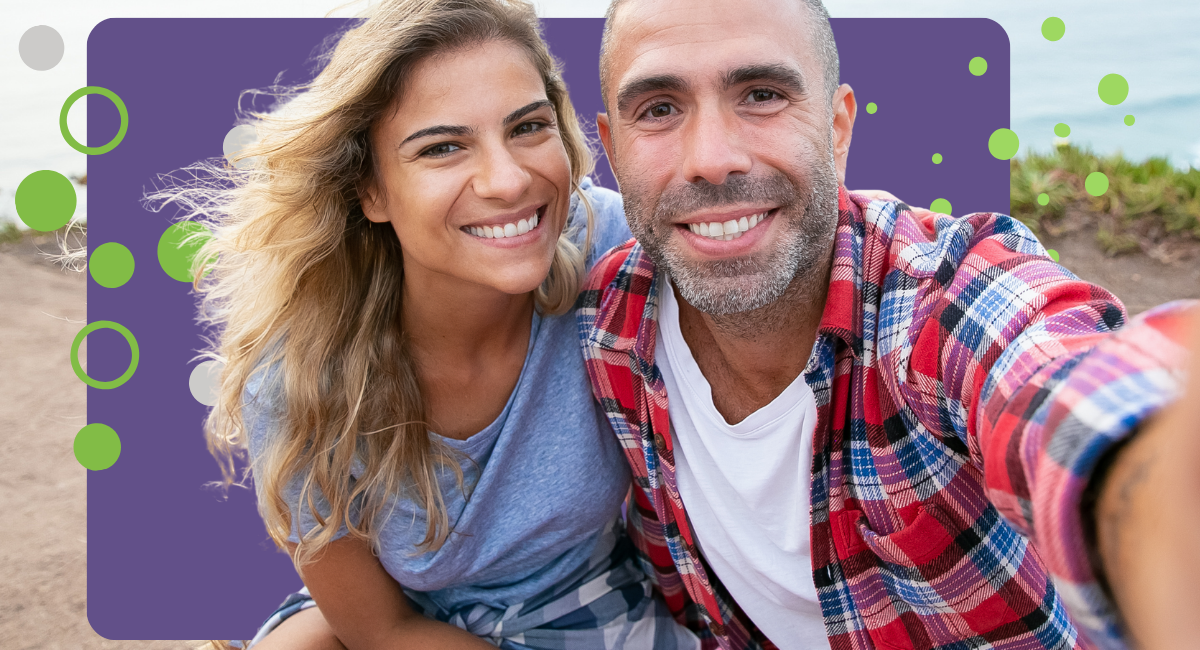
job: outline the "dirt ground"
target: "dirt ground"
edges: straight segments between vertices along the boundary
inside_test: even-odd
[[[86,387],[73,376],[68,358],[71,341],[86,320],[85,274],[59,270],[36,250],[56,251],[53,240],[29,240],[0,246],[0,432],[0,511],[4,518],[0,537],[0,648],[19,650],[93,650],[123,648],[138,650],[183,650],[198,646],[197,641],[108,641],[93,632],[86,619],[86,471],[73,458],[72,445],[75,433],[86,423]],[[1123,300],[1132,313],[1156,304],[1178,298],[1200,298],[1200,260],[1169,265],[1142,254],[1105,258],[1090,233],[1076,232],[1044,241],[1060,253],[1062,263],[1083,278],[1105,286]]]

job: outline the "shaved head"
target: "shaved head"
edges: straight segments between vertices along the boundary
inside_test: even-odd
[[[808,36],[814,50],[815,57],[821,64],[826,98],[831,101],[838,87],[840,74],[839,59],[836,44],[829,21],[829,15],[821,0],[790,0],[801,5],[806,9],[808,17]],[[624,6],[647,0],[613,0],[606,11],[600,56],[600,77],[602,97],[606,110],[610,112],[615,107],[609,106],[611,51],[614,41],[614,34],[620,9]]]

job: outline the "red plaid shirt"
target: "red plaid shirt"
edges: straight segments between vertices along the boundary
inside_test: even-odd
[[[1080,280],[1051,260],[1030,230],[1008,216],[985,213],[953,218],[842,192],[828,301],[805,376],[818,401],[811,490],[812,568],[832,648],[1124,648],[1113,606],[1098,586],[1084,547],[1079,502],[1099,456],[1170,399],[1182,384],[1182,303],[1164,306],[1126,326],[1124,307],[1111,293]],[[734,602],[699,552],[677,487],[665,388],[654,359],[659,283],[654,265],[637,244],[626,243],[596,265],[580,300],[580,330],[593,389],[628,455],[637,487],[629,528],[647,569],[678,618],[701,635],[705,647],[732,650],[772,647]]]

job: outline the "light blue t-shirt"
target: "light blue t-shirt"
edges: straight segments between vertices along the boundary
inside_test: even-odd
[[[617,517],[631,481],[628,466],[606,419],[593,398],[579,347],[574,313],[552,317],[533,315],[528,351],[517,385],[500,415],[483,430],[462,441],[438,436],[444,443],[466,455],[460,463],[467,485],[475,487],[466,500],[450,472],[442,471],[441,484],[452,532],[439,550],[417,554],[417,547],[427,531],[424,511],[405,498],[394,499],[383,508],[385,515],[380,531],[380,562],[405,589],[420,592],[448,611],[478,603],[502,609],[556,588],[586,564],[603,532]],[[273,431],[281,406],[280,382],[268,381],[266,390],[259,390],[265,380],[278,376],[277,366],[253,376],[247,386],[248,403],[244,411],[252,460],[260,454]],[[610,248],[630,238],[619,195],[585,181],[583,187],[593,205],[595,217],[587,268]],[[312,512],[301,507],[299,478],[284,493],[292,512],[293,542],[316,525]],[[576,196],[572,198],[568,227],[585,224],[586,215]],[[327,514],[329,506],[317,495],[317,508]]]

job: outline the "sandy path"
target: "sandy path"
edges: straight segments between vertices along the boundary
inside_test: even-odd
[[[76,431],[86,423],[86,390],[71,370],[68,349],[85,319],[85,275],[66,271],[41,261],[27,244],[0,247],[0,511],[4,519],[0,534],[0,649],[11,650],[92,650],[126,648],[146,650],[184,650],[195,643],[178,641],[109,641],[95,634],[86,619],[86,471],[74,458],[72,445]],[[41,245],[53,251],[53,243]]]
[[[72,444],[75,433],[86,423],[86,389],[69,368],[69,347],[85,318],[85,275],[61,271],[38,256],[30,241],[0,246],[0,432],[0,511],[4,518],[0,537],[0,648],[16,650],[132,648],[136,650],[184,650],[196,646],[196,641],[108,641],[94,633],[86,619],[86,471],[73,458]],[[1167,300],[1186,297],[1200,298],[1200,263],[1170,267],[1142,255],[1110,259],[1101,255],[1091,234],[1076,233],[1060,238],[1047,238],[1047,246],[1059,249],[1064,264],[1076,273],[1115,292],[1133,313]],[[53,242],[42,241],[40,246],[53,251]]]

